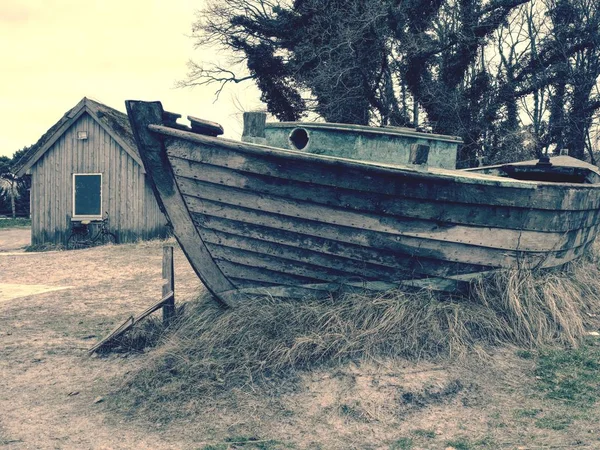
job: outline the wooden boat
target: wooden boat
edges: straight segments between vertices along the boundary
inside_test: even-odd
[[[139,151],[159,203],[192,267],[213,295],[230,306],[250,295],[261,294],[284,297],[301,297],[319,295],[341,289],[387,290],[400,286],[453,290],[486,272],[511,267],[542,268],[558,267],[582,255],[595,238],[600,222],[600,173],[596,167],[568,157],[555,158],[550,165],[527,164],[499,166],[483,170],[494,174],[429,168],[416,164],[404,166],[352,160],[217,138],[222,131],[218,125],[191,118],[192,128],[176,124],[172,114],[164,112],[159,102],[127,101],[127,109]]]

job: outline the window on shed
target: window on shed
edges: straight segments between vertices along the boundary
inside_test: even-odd
[[[102,174],[73,174],[73,218],[102,218]]]

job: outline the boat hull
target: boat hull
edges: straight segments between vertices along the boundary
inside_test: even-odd
[[[388,290],[402,285],[455,291],[480,274],[503,268],[548,268],[560,266],[584,254],[598,231],[600,215],[600,190],[597,185],[521,181],[457,171],[431,170],[352,161],[339,158],[313,155],[211,137],[162,126],[162,107],[157,103],[128,102],[128,111],[142,158],[159,202],[192,266],[212,293],[226,304],[234,304],[251,293],[287,297],[320,295],[341,289]]]

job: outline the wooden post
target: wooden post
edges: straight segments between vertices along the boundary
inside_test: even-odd
[[[168,326],[175,313],[174,277],[173,250],[173,246],[165,246],[163,249],[162,276],[166,281],[162,288],[162,292],[163,298],[172,292],[173,294],[170,300],[164,303],[163,310],[163,323]]]
[[[266,113],[262,112],[244,112],[243,115],[244,129],[243,127],[242,141],[252,143],[266,145],[265,129],[266,121]]]

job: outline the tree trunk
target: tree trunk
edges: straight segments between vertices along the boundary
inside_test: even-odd
[[[11,202],[12,218],[15,219],[16,217],[16,207],[15,200],[16,194],[15,190],[16,184],[15,180],[10,181],[10,187],[9,191],[10,191]]]

